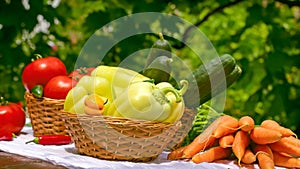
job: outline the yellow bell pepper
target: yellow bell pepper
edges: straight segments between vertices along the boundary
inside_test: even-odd
[[[182,116],[185,110],[185,103],[183,99],[180,102],[176,101],[176,98],[174,94],[170,92],[166,94],[166,96],[170,102],[171,104],[171,113],[164,121],[164,122],[173,123],[179,121]],[[181,88],[179,92],[179,93],[182,97],[183,95],[187,90],[188,86],[188,82],[184,80],[183,80],[180,82],[184,87]],[[156,85],[156,86],[161,89],[168,87],[173,87],[170,83],[166,82],[161,82]]]
[[[187,81],[182,81],[183,86],[181,90],[177,90],[170,84],[166,82],[156,85],[154,83],[142,81],[130,84],[128,88],[113,101],[106,114],[113,116],[131,118],[141,120],[155,121],[162,122],[174,123],[180,119],[183,113],[184,109],[184,101],[182,96],[185,92],[188,86]]]
[[[111,86],[110,82],[106,79],[105,78],[88,76],[83,76],[76,85],[75,87],[70,90],[66,97],[64,105],[64,110],[72,113],[83,114],[85,113],[90,114],[85,111],[87,106],[85,103],[87,102],[87,97],[92,102],[98,103],[99,97],[104,100],[105,103],[103,111],[98,111],[101,113],[105,113],[109,106],[112,101],[113,95],[113,91],[111,91]]]
[[[136,72],[128,69],[118,67],[106,66],[99,66],[90,74],[92,75],[82,77],[74,88],[70,90],[65,100],[64,110],[72,113],[96,115],[106,115],[111,116],[132,118],[136,119],[162,122],[173,123],[179,120],[183,113],[185,105],[182,97],[188,86],[187,81],[182,81],[182,88],[179,90],[175,89],[172,85],[166,82],[162,82],[155,85],[151,80],[151,79]]]
[[[135,71],[123,68],[117,67],[100,65],[93,70],[90,76],[83,76],[79,81],[74,88],[70,90],[65,100],[64,110],[73,113],[84,114],[82,113],[91,114],[96,114],[94,109],[90,109],[91,107],[86,105],[87,99],[88,97],[91,102],[99,102],[99,95],[105,103],[104,110],[98,110],[99,114],[103,114],[105,115],[112,101],[124,91],[130,84],[147,80],[151,79],[142,75]]]
[[[110,82],[111,86],[111,89],[109,90],[113,91],[114,95],[113,94],[114,97],[118,96],[122,93],[123,93],[126,88],[131,84],[133,83],[140,82],[147,80],[151,80],[151,79],[135,71],[129,69],[118,67],[102,65],[101,65],[97,67],[96,68],[91,74],[91,76],[97,77],[101,77],[106,79]]]

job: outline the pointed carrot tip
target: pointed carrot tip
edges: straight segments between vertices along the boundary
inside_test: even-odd
[[[185,154],[184,153],[181,157],[181,159],[187,159],[192,157],[189,157]]]
[[[297,139],[298,139],[297,133],[296,135],[294,132],[293,136]]]
[[[242,167],[241,163],[241,159],[238,159],[238,166],[241,167]]]

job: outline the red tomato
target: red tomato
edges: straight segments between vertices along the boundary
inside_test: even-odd
[[[91,72],[96,68],[92,67],[88,68],[84,67],[80,67],[82,68],[79,68],[70,73],[68,76],[74,80],[73,83],[73,88],[83,76],[87,75],[91,75]]]
[[[22,81],[24,86],[27,91],[30,91],[34,86],[39,85],[45,86],[50,79],[56,76],[63,75],[67,75],[67,72],[66,67],[63,62],[59,59],[55,57],[50,56],[45,58],[40,58],[32,62],[25,67],[22,73]]]
[[[8,104],[0,106],[0,134],[2,133],[13,134],[11,133],[17,134],[21,131],[25,124],[26,118],[25,112],[22,107],[15,103],[8,103]]]
[[[52,98],[53,99],[65,99],[70,89],[71,91],[72,87],[72,84],[73,80],[67,76],[56,76],[52,78],[51,78],[47,84],[45,85],[44,90],[44,97]]]

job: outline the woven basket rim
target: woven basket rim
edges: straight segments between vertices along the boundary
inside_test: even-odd
[[[160,124],[166,126],[171,126],[175,124],[175,123],[160,122],[156,121],[141,120],[137,119],[123,117],[119,117],[99,115],[95,115],[81,114],[77,114],[62,110],[61,113],[62,113],[62,117],[65,118],[64,116],[73,117],[73,118],[77,116],[78,119],[83,118],[100,118],[102,117],[103,119],[111,122],[124,121],[132,122],[138,124]]]
[[[31,92],[26,91],[25,94],[25,98],[28,97],[33,97],[34,99],[41,100],[53,101],[53,102],[57,101],[58,102],[63,102],[66,100],[64,99],[55,99],[43,96],[42,98],[38,98],[34,96]]]

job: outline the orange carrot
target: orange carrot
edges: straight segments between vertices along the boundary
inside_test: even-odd
[[[269,154],[265,153],[258,153],[257,156],[258,163],[260,168],[263,169],[274,169],[275,165],[273,160],[272,159]]]
[[[212,134],[213,137],[217,138],[221,138],[221,137],[229,134],[232,133],[236,132],[239,126],[239,123],[237,119],[233,117],[228,115],[223,115],[225,116],[220,116],[222,117],[222,121],[220,121],[220,123],[213,133]]]
[[[292,136],[288,136],[290,137],[284,137],[283,141],[289,142],[288,143],[300,148],[300,139],[298,139]]]
[[[272,120],[264,120],[261,124],[260,126],[266,128],[278,131],[282,134],[282,136],[286,137],[290,136],[294,136],[297,137],[297,136],[293,131],[289,129],[279,125],[276,121]]]
[[[247,132],[252,130],[254,128],[255,124],[255,123],[252,117],[248,116],[244,116],[240,118],[239,121],[239,128],[242,130]]]
[[[232,146],[234,139],[234,135],[232,132],[231,134],[224,136],[219,139],[219,146],[223,148],[227,148]]]
[[[248,146],[250,142],[250,140],[247,132],[240,130],[236,133],[236,134],[234,138],[234,141],[232,145],[232,150],[234,154],[238,159],[238,165],[241,166],[241,160],[244,154],[246,149]]]
[[[182,146],[184,147],[180,147],[170,152],[167,157],[168,160],[177,160],[182,158],[183,152],[186,147],[187,146]]]
[[[256,156],[248,147],[245,152],[243,157],[242,157],[241,161],[246,164],[251,164],[255,162],[256,160]]]
[[[250,136],[251,140],[256,143],[259,144],[266,144],[273,143],[281,139],[282,136],[280,132],[273,130],[261,127],[256,127],[251,131]]]
[[[215,137],[210,137],[206,139],[200,138],[202,137],[197,138],[198,136],[188,145],[186,147],[183,151],[182,159],[183,158],[191,158],[196,154],[209,148],[213,145],[216,139]],[[202,134],[198,135],[201,136],[201,135]]]
[[[212,134],[224,119],[224,116],[220,116],[215,120],[199,135],[188,145],[186,147],[183,152],[183,154],[182,158],[192,158],[193,156],[201,151],[203,151],[206,149],[211,147],[216,140],[216,138],[211,136],[213,135]]]
[[[283,154],[277,152],[273,152],[274,160],[275,165],[280,167],[295,168],[300,168],[300,159],[295,158],[295,157],[283,155]]]
[[[213,147],[203,152],[197,154],[193,156],[192,161],[197,164],[203,162],[211,162],[222,159],[229,157],[231,155],[231,151],[230,148],[224,148],[217,146],[218,147]]]
[[[268,154],[271,158],[273,161],[273,153],[270,147],[269,146],[264,144],[265,145],[261,145],[257,144],[256,146],[255,144],[254,152],[256,152],[256,154],[260,153],[260,152]]]
[[[269,145],[272,150],[279,152],[281,152],[296,156],[300,156],[300,148],[296,141],[300,142],[298,141],[300,140],[296,139],[297,138],[291,139],[294,137],[290,136],[292,137],[284,137],[278,141]],[[295,139],[297,140],[294,140]]]

